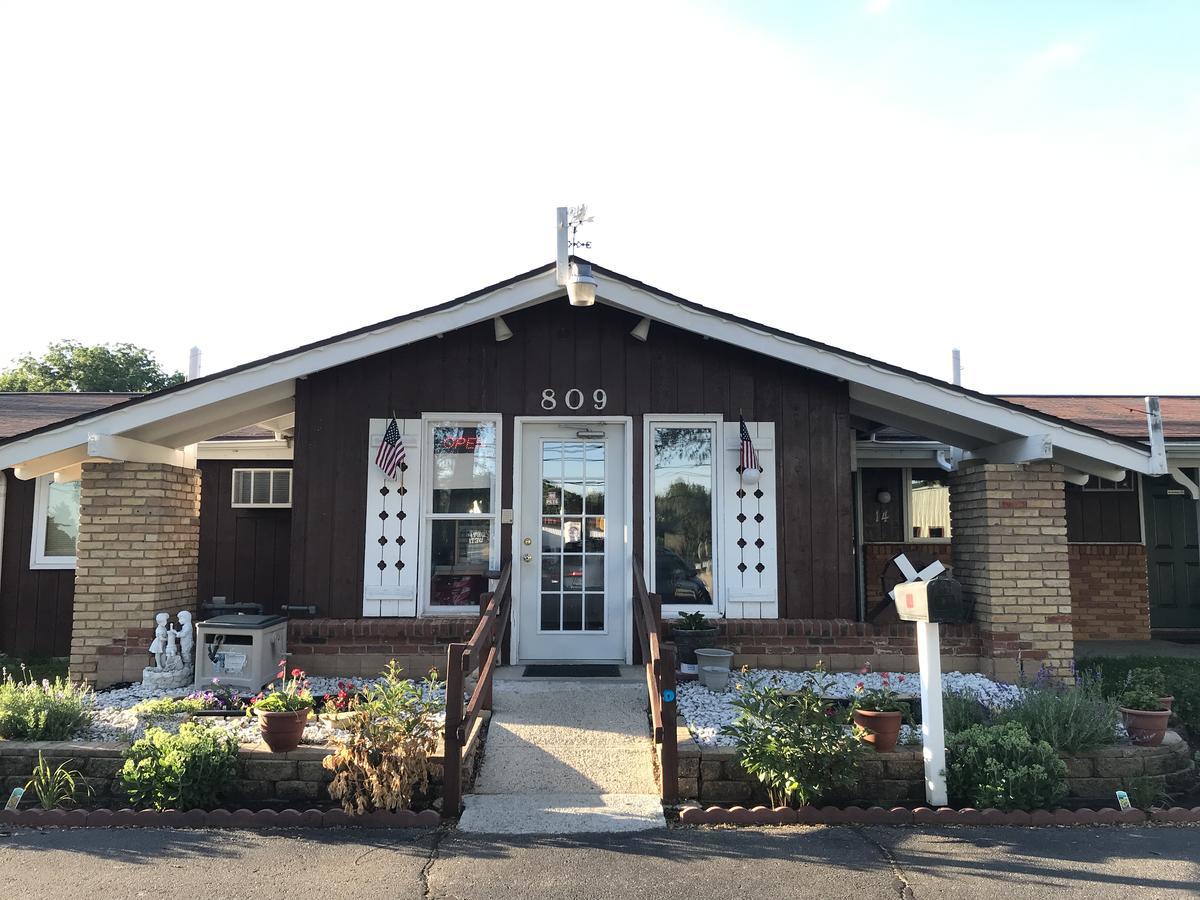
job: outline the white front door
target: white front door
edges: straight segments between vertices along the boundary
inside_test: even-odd
[[[518,653],[519,661],[579,662],[625,662],[626,634],[630,627],[626,619],[626,426],[622,423],[599,426],[576,423],[547,423],[540,421],[524,423],[519,454],[521,495],[517,561]]]

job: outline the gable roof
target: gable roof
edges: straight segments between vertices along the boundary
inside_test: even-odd
[[[55,424],[65,420],[108,408],[140,395],[136,393],[110,392],[0,392],[0,438],[6,438]]]
[[[835,377],[848,382],[852,414],[860,420],[894,425],[970,451],[1036,436],[1054,444],[1054,458],[1068,466],[1107,477],[1116,468],[1148,472],[1160,465],[1139,442],[975,391],[692,302],[593,263],[599,302]],[[100,431],[175,448],[294,410],[294,379],[564,296],[551,263],[453,300],[376,323],[128,401],[110,409],[86,412],[64,421],[0,440],[0,468],[39,459],[44,470],[83,457],[89,432]]]
[[[1068,419],[1116,435],[1148,441],[1144,396],[1111,395],[1020,395],[1003,397],[1009,401],[1063,419]],[[1160,402],[1165,438],[1170,441],[1200,440],[1200,396],[1160,396]]]

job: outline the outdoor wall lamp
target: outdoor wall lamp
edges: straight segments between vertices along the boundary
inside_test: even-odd
[[[556,209],[556,283],[566,287],[569,301],[572,306],[585,307],[594,305],[598,283],[593,275],[589,264],[574,261],[571,257],[571,250],[576,247],[590,248],[590,242],[576,241],[575,235],[580,225],[592,221],[586,214],[586,205],[572,208],[560,207]]]
[[[501,315],[493,318],[495,339],[498,342],[506,341],[512,337],[513,333]]]

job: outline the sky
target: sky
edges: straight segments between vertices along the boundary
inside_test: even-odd
[[[1196,233],[1200,186],[1200,7],[1193,2],[923,0],[541,3],[82,2],[0,3],[0,366],[59,339],[147,345],[169,369],[186,369],[190,346],[202,347],[204,374],[470,292],[553,259],[555,206],[587,203],[596,221],[585,230],[589,259],[687,298],[945,379],[954,347],[962,348],[964,384],[990,393],[1200,393],[1196,343],[1200,297]]]

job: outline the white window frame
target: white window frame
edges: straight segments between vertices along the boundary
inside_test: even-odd
[[[467,519],[490,520],[489,570],[499,568],[499,552],[501,537],[501,506],[503,475],[503,416],[499,413],[477,413],[450,412],[446,413],[423,413],[421,417],[422,439],[422,454],[420,500],[420,565],[418,579],[419,616],[479,616],[480,605],[462,606],[437,606],[431,604],[432,556],[431,530],[433,521],[440,519],[456,520]],[[432,513],[432,494],[434,482],[433,430],[439,426],[457,426],[470,427],[482,423],[493,424],[496,438],[496,462],[489,514]]]
[[[292,468],[280,467],[240,467],[232,469],[231,480],[231,508],[291,508],[294,488],[292,472]],[[235,500],[238,473],[268,472],[271,476],[269,480],[270,486],[271,501],[266,503],[257,503],[253,502],[241,503]],[[274,502],[274,475],[278,472],[288,472],[288,503]],[[253,479],[253,475],[249,476]]]
[[[913,470],[917,468],[932,469],[939,468],[935,465],[915,467],[908,466],[902,468],[902,480],[904,492],[904,539],[899,543],[928,544],[943,544],[947,545],[952,543],[952,535],[940,538],[928,537],[912,537],[912,512],[913,508],[912,493]]]
[[[645,572],[648,592],[656,593],[654,524],[655,518],[653,472],[653,428],[667,426],[690,427],[702,425],[711,427],[713,436],[712,461],[714,476],[712,491],[713,601],[712,605],[662,603],[663,617],[677,617],[682,613],[703,612],[712,620],[724,616],[725,600],[720,568],[719,552],[721,519],[719,505],[723,495],[724,467],[722,463],[724,455],[723,418],[722,414],[646,414],[643,418],[643,466],[644,518],[643,525]]]
[[[53,479],[52,473],[38,477],[35,481],[30,558],[30,570],[67,570],[76,568],[78,555],[64,556],[50,556],[45,553],[45,543],[49,496],[49,485]]]

